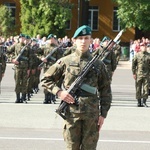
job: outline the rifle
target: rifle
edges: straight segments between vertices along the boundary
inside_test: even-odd
[[[16,61],[18,61],[22,58],[21,57],[25,50],[25,48],[31,44],[32,40],[22,48],[19,54],[16,58]]]
[[[48,59],[49,58],[53,60],[54,61],[56,61],[56,58],[52,57],[52,54],[56,51],[61,47],[64,45],[62,44],[60,45],[57,47],[56,47],[51,51],[49,53],[45,58]],[[38,67],[41,68],[42,68],[45,62],[42,62],[41,65],[40,63]]]
[[[98,53],[85,65],[83,69],[79,74],[75,81],[73,82],[67,91],[68,93],[74,97],[75,101],[75,105],[78,105],[78,101],[76,93],[75,95],[76,92],[81,86],[83,82],[85,77],[91,68],[94,67],[95,62],[103,55],[104,52],[105,54],[105,51],[111,49],[112,47],[118,40],[121,36],[123,32],[123,30],[121,30],[115,38],[114,40],[110,40],[108,44],[105,48],[104,47],[102,51],[99,55]],[[56,110],[56,113],[60,115],[65,121],[66,118],[65,113],[67,108],[69,104],[66,102],[62,100],[61,101],[61,102],[59,106]]]
[[[116,42],[110,51],[109,49],[104,55],[102,59],[101,57],[101,60],[102,62],[110,64],[111,62],[111,60],[106,59],[109,54],[114,51],[114,50],[116,46]]]

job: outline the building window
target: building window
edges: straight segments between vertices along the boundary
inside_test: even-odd
[[[69,19],[66,23],[66,30],[70,30],[71,28],[71,21]]]
[[[93,30],[98,30],[98,15],[99,9],[98,11],[98,6],[90,6],[89,9],[89,15],[88,24],[91,28]]]
[[[121,27],[120,26],[120,19],[117,18],[117,13],[118,7],[114,7],[113,14],[113,31],[120,31]]]
[[[13,23],[15,25],[16,14],[15,16],[16,12],[16,4],[14,3],[4,3],[4,6],[5,4],[8,8],[9,9],[11,10],[11,16],[14,18]]]

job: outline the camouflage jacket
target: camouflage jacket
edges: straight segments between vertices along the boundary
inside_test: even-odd
[[[38,44],[34,44],[36,45],[30,46],[31,51],[32,63],[33,61],[32,65],[32,69],[36,69],[41,62],[42,62],[40,58],[39,60],[38,54],[40,50],[41,52],[41,50]]]
[[[63,54],[63,56],[66,56],[74,52],[75,52],[76,48],[75,44],[74,46],[70,47],[67,47]]]
[[[132,70],[133,74],[137,74],[139,78],[140,77],[145,77],[150,75],[150,54],[147,52],[138,52],[135,56],[132,61]]]
[[[84,83],[97,88],[99,94],[94,95],[90,95],[86,92],[81,90],[81,95],[79,94],[79,105],[78,109],[77,106],[73,105],[69,105],[70,111],[70,112],[75,113],[81,113],[86,112],[84,113],[99,112],[105,118],[110,107],[112,97],[111,94],[110,81],[108,77],[108,75],[102,62],[98,61],[95,65],[95,69],[91,69],[86,76],[84,80]],[[42,86],[48,90],[49,91],[56,95],[56,94],[61,88],[61,84],[66,89],[70,88],[69,87],[72,83],[77,77],[79,73],[86,64],[86,63],[92,59],[92,55],[88,52],[81,54],[77,49],[75,52],[60,59],[53,65],[49,68],[42,79]],[[82,96],[82,91],[85,95],[86,96]],[[100,108],[99,110],[99,106],[100,104]]]
[[[33,60],[32,57],[30,46],[27,46],[24,51],[21,57],[20,56],[19,64],[14,66],[17,68],[24,68],[31,69],[32,67]],[[13,56],[13,60],[14,59],[19,55],[21,50],[24,48],[25,44],[21,43],[16,43],[18,44],[15,44],[8,48],[7,52],[10,53],[14,54]]]
[[[0,74],[4,74],[5,72],[6,67],[6,63],[5,56],[3,54],[2,55],[0,51]]]
[[[114,72],[116,70],[117,64],[116,56],[113,50],[109,51],[109,50],[104,53],[102,54],[104,55],[101,55],[100,59],[103,63],[104,61],[104,63],[106,67],[106,69],[108,73],[110,78],[112,78],[112,72]],[[93,54],[94,55],[98,53],[99,54],[104,50],[101,48],[97,49]]]
[[[63,54],[61,53],[61,49],[62,48],[58,49],[50,56],[52,57],[47,59],[47,63],[44,64],[44,72],[52,65],[57,61],[55,60],[57,60],[62,57]],[[39,58],[44,57],[46,57],[53,49],[57,47],[55,44],[47,44],[42,47],[41,48],[41,52],[39,56]]]

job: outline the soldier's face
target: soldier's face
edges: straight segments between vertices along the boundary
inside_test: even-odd
[[[24,37],[20,37],[22,38],[19,38],[19,42],[22,43],[24,43],[25,38]]]
[[[107,40],[103,42],[103,47],[106,47],[107,46],[109,41]]]
[[[81,51],[82,53],[86,52],[89,48],[89,47],[91,40],[91,36],[89,35],[85,35],[87,36],[80,36],[75,39],[75,43],[77,47],[77,49]]]

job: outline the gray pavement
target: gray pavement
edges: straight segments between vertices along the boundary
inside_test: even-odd
[[[40,86],[40,91],[32,97],[30,102],[29,100],[27,104],[14,104],[15,99],[13,75],[12,64],[8,64],[5,77],[4,78],[1,85],[0,106],[0,150],[61,150],[65,150],[65,144],[63,140],[62,132],[63,124],[63,120],[60,116],[56,115],[55,110],[58,106],[60,102],[57,99],[57,104],[42,104],[44,96],[43,95],[43,90]],[[112,89],[113,97],[112,106],[109,112],[101,131],[97,149],[108,150],[149,150],[150,146],[150,118],[149,116],[150,112],[150,108],[140,108],[136,107],[135,92],[134,81],[132,77],[131,67],[131,63],[127,61],[120,61],[118,65],[117,69],[114,74],[112,84]],[[149,99],[147,104],[150,105]]]

